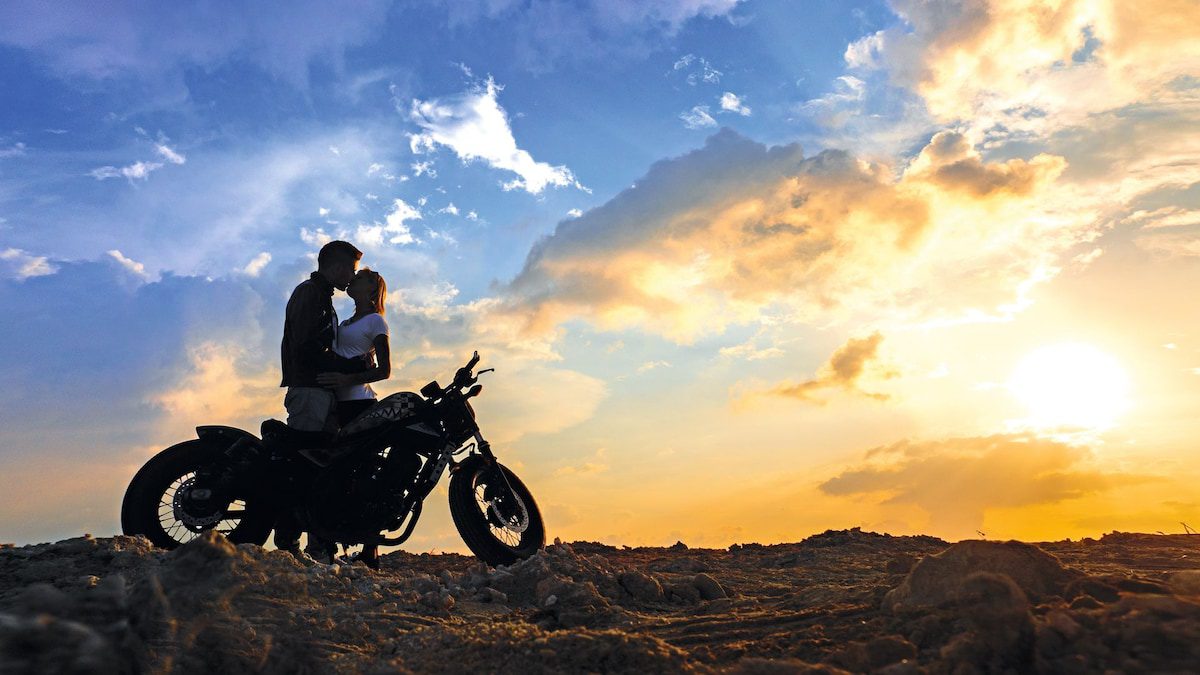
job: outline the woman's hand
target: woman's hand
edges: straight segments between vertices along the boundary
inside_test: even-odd
[[[316,377],[318,384],[329,388],[345,386],[353,384],[351,375],[333,372],[318,373]]]

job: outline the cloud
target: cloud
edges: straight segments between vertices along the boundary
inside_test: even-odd
[[[271,262],[272,258],[271,253],[263,251],[256,256],[241,269],[242,273],[251,277],[258,277],[266,266]]]
[[[731,92],[725,92],[721,97],[719,102],[722,110],[724,111],[736,113],[743,116],[747,116],[751,115],[751,109],[745,105],[740,97]]]
[[[652,370],[663,368],[670,368],[672,364],[670,362],[663,360],[656,360],[654,361],[649,361],[644,363],[638,367],[636,372],[639,374],[643,374]]]
[[[186,157],[178,153],[164,143],[158,143],[155,147],[159,155],[172,164],[181,165],[186,162]]]
[[[256,421],[277,412],[281,406],[281,391],[279,385],[279,372],[274,364],[262,364],[256,369],[247,370],[247,363],[252,361],[249,350],[233,342],[209,341],[190,347],[187,354],[188,372],[170,389],[151,395],[150,402],[171,417],[173,426],[211,424],[215,420],[236,420],[248,418]]]
[[[577,218],[584,214],[582,210],[577,208],[573,208],[567,212],[567,216],[571,218]]]
[[[300,88],[307,88],[310,63],[320,61],[339,68],[344,48],[360,43],[382,31],[390,1],[365,0],[355,3],[353,12],[318,2],[298,2],[282,6],[221,3],[218,8],[170,4],[152,7],[114,6],[101,13],[89,12],[86,4],[72,3],[7,2],[0,6],[0,44],[32,51],[51,71],[67,79],[81,78],[97,82],[132,77],[162,89],[183,89],[185,73],[190,67],[210,68],[236,58]],[[221,30],[211,30],[214,10],[223,18]]]
[[[769,312],[793,321],[835,321],[856,312],[903,322],[938,316],[1006,316],[1028,287],[1054,275],[1053,260],[1099,228],[1091,214],[1066,210],[1050,196],[1059,164],[1048,160],[1031,161],[1022,171],[1001,168],[1003,164],[967,161],[979,175],[946,177],[937,170],[948,165],[940,154],[932,153],[910,173],[831,150],[806,159],[797,145],[768,148],[724,129],[693,153],[656,163],[636,185],[578,218],[566,220],[532,248],[521,271],[503,290],[503,301],[535,331],[544,331],[572,318],[582,318],[603,329],[637,327],[683,343],[723,331],[729,324],[757,322]],[[953,180],[972,189],[947,190],[941,182]]]
[[[716,120],[711,116],[708,106],[700,105],[696,105],[691,110],[680,113],[679,117],[684,123],[685,127],[692,129],[698,129],[709,128],[717,126]]]
[[[705,58],[689,53],[675,61],[672,70],[678,73],[684,73],[687,84],[695,86],[701,83],[708,84],[718,84],[724,73],[718,70]]]
[[[936,134],[905,171],[907,176],[920,177],[935,186],[951,190],[962,190],[979,197],[998,192],[1021,195],[1028,194],[1046,182],[1055,180],[1067,166],[1063,157],[1040,154],[1027,161],[1020,159],[1011,159],[1004,162],[986,163],[963,134],[951,131],[943,131]]]
[[[573,465],[562,466],[554,471],[554,476],[580,476],[593,475],[606,472],[610,469],[606,461],[607,450],[604,448],[598,448],[590,460],[586,461],[577,466]]]
[[[122,268],[136,276],[144,279],[148,278],[144,264],[126,257],[121,251],[113,249],[106,253],[119,264]]]
[[[720,348],[718,352],[721,357],[735,359],[741,359],[749,361],[755,361],[783,356],[785,352],[780,348],[775,346],[759,347],[757,339],[752,339],[740,344]]]
[[[1086,448],[1021,434],[922,441],[904,441],[868,450],[860,467],[849,468],[820,484],[819,489],[829,495],[861,497],[888,506],[915,505],[928,513],[933,531],[954,537],[969,536],[982,527],[986,511],[990,509],[1052,504],[1150,480],[1144,476],[1104,472],[1087,467],[1092,455]]]
[[[53,274],[57,271],[57,267],[50,263],[47,257],[32,255],[23,250],[14,248],[8,248],[0,251],[0,270],[6,277],[22,280],[32,277],[43,276]]]
[[[98,180],[104,180],[123,177],[129,179],[131,183],[136,179],[146,180],[150,173],[163,167],[163,163],[138,161],[125,167],[105,166],[93,170],[88,174]]]
[[[1134,6],[1119,0],[1071,0],[1033,10],[1025,4],[994,0],[970,0],[960,3],[901,0],[891,4],[904,22],[894,27],[864,37],[847,47],[846,64],[857,69],[885,69],[895,84],[917,90],[933,114],[942,120],[973,119],[982,129],[999,122],[1010,126],[1072,126],[1092,112],[1120,108],[1158,91],[1176,78],[1200,72],[1200,6],[1188,0],[1163,0],[1151,8]]]
[[[8,147],[0,147],[0,159],[14,157],[22,156],[26,154],[26,145],[22,142],[18,142],[13,145]]]
[[[865,338],[853,338],[834,352],[827,363],[822,366],[816,377],[797,384],[779,384],[765,393],[770,395],[797,399],[801,401],[822,404],[824,400],[813,397],[816,392],[831,389],[840,389],[884,402],[890,398],[887,394],[866,391],[859,386],[865,375],[870,374],[876,379],[889,379],[898,375],[896,371],[880,364],[878,352],[883,336],[877,332]]]
[[[567,63],[612,63],[644,58],[660,48],[692,19],[727,15],[738,6],[740,0],[669,0],[658,2],[614,2],[610,0],[549,0],[533,3],[513,0],[441,0],[448,13],[450,26],[467,25],[492,34],[502,29],[513,52],[504,59],[535,73],[549,72]]]
[[[480,160],[495,168],[517,174],[517,178],[502,184],[506,190],[523,189],[532,194],[539,194],[547,187],[574,187],[586,191],[568,168],[535,161],[528,151],[518,148],[505,111],[498,103],[498,95],[502,88],[490,78],[481,86],[475,86],[463,93],[452,97],[424,101],[413,99],[408,115],[423,131],[411,137],[410,145],[415,154],[427,152],[438,146],[450,147],[464,163]]]
[[[383,231],[391,235],[389,242],[395,244],[410,244],[416,242],[406,221],[423,219],[421,214],[417,209],[398,198],[394,200],[392,209],[386,216]]]

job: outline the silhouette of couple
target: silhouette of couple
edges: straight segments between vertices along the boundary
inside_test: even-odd
[[[289,428],[318,435],[329,435],[376,403],[376,394],[369,384],[387,379],[390,375],[389,329],[385,317],[386,283],[381,275],[367,268],[356,269],[363,253],[350,243],[338,240],[325,244],[317,256],[318,269],[294,289],[287,305],[281,350],[282,366],[282,386],[287,388],[284,401]],[[285,513],[276,524],[274,544],[307,564],[314,562],[331,563],[336,545],[311,535],[304,551],[300,550],[301,527],[295,514]],[[354,315],[339,323],[332,299],[335,289],[345,291],[355,303]],[[375,546],[366,546],[359,557],[370,566],[378,565]]]

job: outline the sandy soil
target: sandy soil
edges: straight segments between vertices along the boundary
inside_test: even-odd
[[[250,546],[235,547],[215,534],[166,554],[139,538],[76,538],[52,544],[0,548],[0,672],[499,672],[969,673],[1036,672],[1195,672],[1200,666],[1200,537],[1112,533],[1096,540],[1038,543],[971,541],[952,544],[930,537],[895,537],[852,530],[827,532],[790,545],[735,545],[729,549],[619,548],[588,542],[555,545],[513,567],[491,569],[466,556],[395,553],[385,557],[380,573],[357,566],[305,568],[285,554]]]

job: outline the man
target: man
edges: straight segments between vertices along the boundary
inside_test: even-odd
[[[318,269],[294,289],[287,305],[281,349],[282,367],[282,387],[287,387],[284,403],[288,413],[287,425],[299,431],[312,432],[316,438],[337,429],[335,413],[336,399],[333,390],[321,386],[316,379],[319,372],[357,373],[367,369],[368,363],[362,358],[346,359],[335,354],[332,348],[338,326],[338,319],[332,303],[332,296],[335,289],[344,291],[354,276],[363,253],[347,241],[328,242],[318,253]],[[295,515],[289,512],[281,514],[275,533],[276,547],[289,552],[305,563],[311,563],[313,557],[326,563],[331,559],[333,546],[310,535],[305,553],[299,550],[300,527]]]

